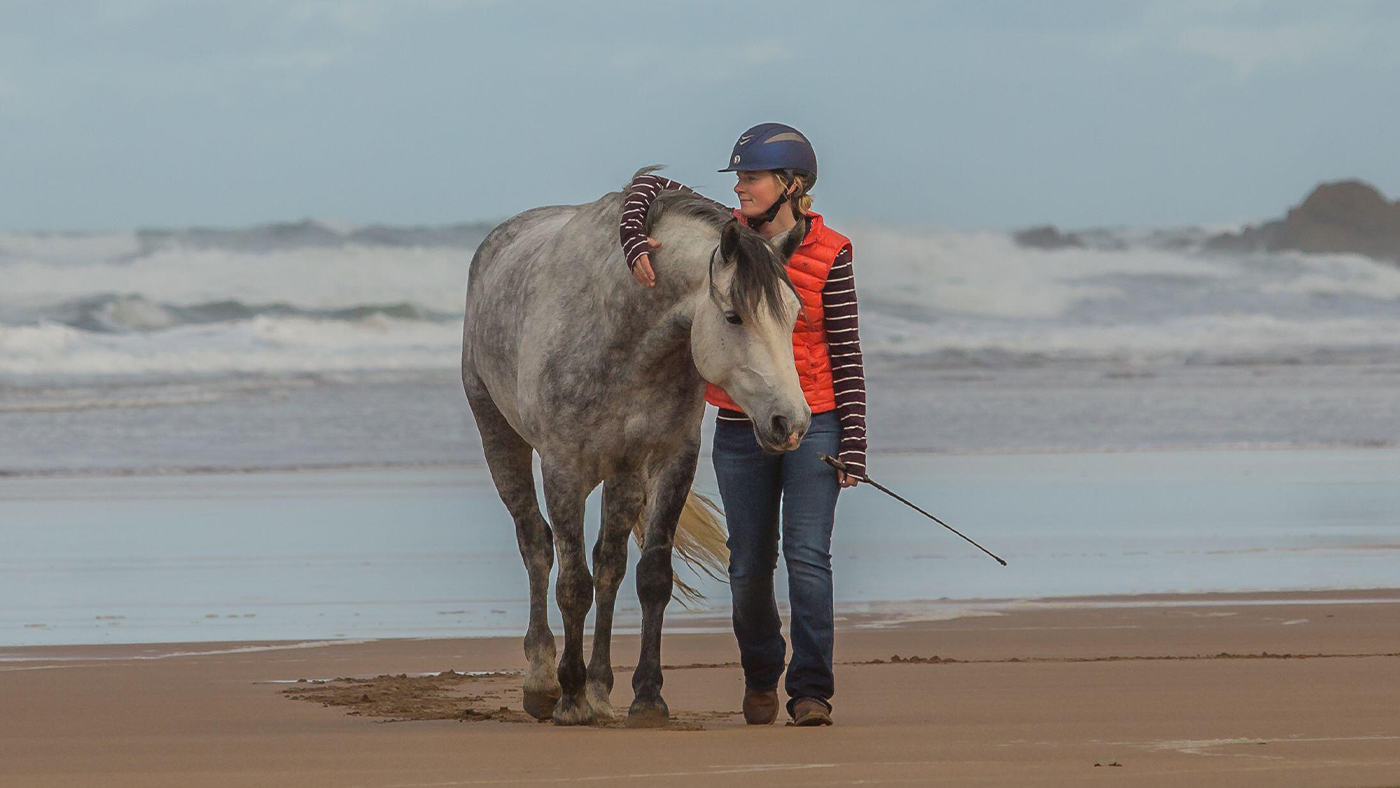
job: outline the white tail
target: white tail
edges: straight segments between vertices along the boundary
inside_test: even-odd
[[[729,555],[723,511],[708,497],[691,489],[677,525],[672,551],[695,571],[721,581],[726,581]],[[705,599],[703,594],[685,582],[675,578],[674,598],[684,604]],[[640,516],[632,531],[639,546],[644,542],[644,523]]]

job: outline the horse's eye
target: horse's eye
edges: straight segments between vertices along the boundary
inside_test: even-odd
[[[725,318],[727,322],[733,325],[741,325],[743,322],[742,318],[735,310],[727,310],[725,313]]]

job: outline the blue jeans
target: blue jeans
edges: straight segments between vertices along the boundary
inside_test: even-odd
[[[775,598],[773,579],[777,561],[781,502],[781,548],[788,573],[791,614],[792,659],[784,681],[790,709],[797,698],[816,698],[828,703],[835,690],[832,666],[834,635],[833,586],[830,548],[837,500],[840,488],[836,471],[818,459],[819,452],[836,457],[840,438],[840,421],[834,411],[813,415],[809,429],[798,450],[772,457],[761,450],[749,423],[717,421],[712,456],[728,526],[730,558],[729,575],[733,601],[733,623],[747,686],[760,690],[776,689],[784,668],[786,648]]]

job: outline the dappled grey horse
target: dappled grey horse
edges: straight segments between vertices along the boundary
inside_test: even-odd
[[[643,615],[641,645],[627,724],[640,727],[665,725],[670,715],[661,694],[660,640],[664,610],[673,593],[672,550],[724,564],[723,533],[713,519],[707,524],[690,490],[699,452],[705,381],[721,385],[754,421],[757,442],[773,453],[795,449],[811,421],[794,366],[791,337],[801,305],[786,274],[785,261],[801,241],[803,225],[771,244],[704,197],[672,190],[659,196],[647,217],[647,232],[663,244],[651,254],[658,274],[656,287],[641,287],[630,276],[617,241],[623,194],[614,192],[586,205],[542,207],[521,213],[496,227],[479,246],[470,269],[464,329],[462,379],[494,483],[514,521],[530,587],[530,617],[524,644],[530,667],[524,682],[524,707],[532,716],[562,724],[585,724],[612,716],[610,638],[616,592],[626,571],[628,534],[637,531],[642,541],[636,584]],[[600,534],[593,550],[592,575],[586,561],[583,528],[585,496],[600,483],[604,485]],[[555,641],[547,620],[548,581],[557,550],[559,569],[555,589],[564,624],[564,653],[554,671]],[[591,659],[585,670],[582,645],[584,620],[596,596],[598,606]],[[540,455],[548,523],[539,510],[532,467],[532,450]]]

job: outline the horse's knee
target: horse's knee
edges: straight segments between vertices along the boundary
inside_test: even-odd
[[[592,578],[586,569],[574,567],[567,570],[561,570],[556,585],[556,594],[560,610],[566,616],[585,616],[592,604],[594,586]]]
[[[600,549],[595,549],[593,568],[595,586],[600,589],[615,589],[625,576],[627,565],[627,557],[625,541],[619,550],[611,547]]]
[[[605,565],[595,570],[594,577],[594,585],[598,593],[615,592],[623,578],[624,570],[611,565]]]
[[[552,531],[536,508],[516,518],[517,538],[519,549],[528,571],[533,575],[542,571],[547,577],[554,564],[554,548]]]
[[[637,588],[639,599],[644,606],[663,604],[670,598],[673,587],[672,554],[670,548],[649,548],[643,552],[638,564],[637,575]]]

